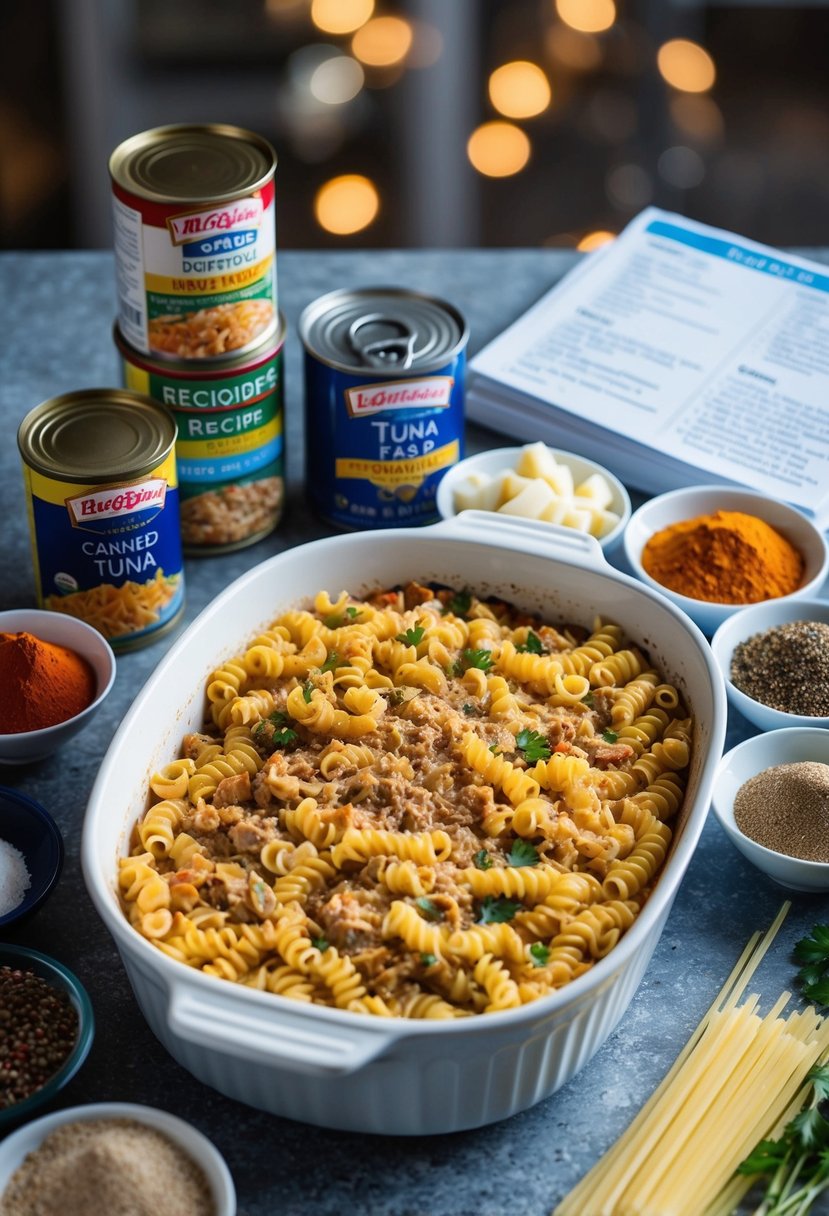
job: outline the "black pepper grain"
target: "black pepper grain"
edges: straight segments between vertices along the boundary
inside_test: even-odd
[[[29,1097],[44,1085],[61,1067],[77,1040],[79,1024],[78,1013],[66,994],[57,990],[33,972],[4,965],[0,967],[0,1109],[5,1109]]]
[[[734,648],[730,672],[731,682],[749,697],[779,711],[813,717],[829,717],[829,624],[813,621],[793,621],[756,634]]]
[[[829,862],[829,764],[807,761],[778,765],[762,771],[744,783],[737,792],[734,803],[735,822],[743,834],[767,848],[785,855],[810,861]]]

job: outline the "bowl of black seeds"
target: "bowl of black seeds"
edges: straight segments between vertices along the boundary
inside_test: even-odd
[[[743,608],[721,625],[711,641],[712,650],[725,679],[729,700],[733,707],[763,731],[799,726],[829,729],[829,602],[822,600],[772,601]]]
[[[89,1052],[94,1035],[94,1015],[88,994],[76,977],[58,961],[28,948],[0,943],[0,1130],[25,1119],[56,1096],[81,1067]]]
[[[775,883],[794,891],[829,893],[829,731],[814,727],[793,727],[760,733],[734,747],[722,757],[715,779],[711,805],[718,822],[738,851]]]

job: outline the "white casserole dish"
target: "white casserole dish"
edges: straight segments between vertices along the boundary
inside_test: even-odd
[[[593,1056],[623,1015],[649,962],[702,829],[723,744],[727,710],[722,677],[699,629],[664,597],[608,566],[594,538],[565,529],[475,511],[427,528],[341,535],[286,551],[241,576],[202,613],[167,655],[127,713],[106,755],[91,794],[83,828],[82,861],[87,888],[120,953],[144,1017],[172,1056],[199,1079],[229,1096],[263,1110],[316,1125],[372,1133],[424,1135],[479,1127],[526,1109],[563,1085]],[[317,591],[361,593],[402,583],[413,578],[499,595],[551,621],[562,620],[591,625],[596,614],[616,621],[648,652],[665,677],[676,680],[695,716],[694,750],[688,793],[669,858],[653,894],[629,932],[594,968],[557,993],[517,1009],[444,1022],[381,1018],[296,1002],[210,977],[168,958],[131,928],[117,899],[117,856],[126,853],[130,829],[146,808],[149,774],[178,755],[183,735],[203,723],[205,678],[221,661],[234,655],[283,609],[308,602]]]

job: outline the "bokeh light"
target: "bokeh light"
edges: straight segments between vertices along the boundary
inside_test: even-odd
[[[541,113],[549,106],[551,99],[551,89],[547,76],[539,66],[527,60],[516,60],[504,64],[491,73],[488,86],[489,96],[494,108],[509,118],[531,118]]]
[[[337,235],[350,235],[363,230],[373,222],[379,212],[379,195],[375,184],[363,175],[349,174],[330,179],[318,190],[314,203],[314,214],[320,226],[328,232]]]
[[[423,69],[433,66],[440,58],[443,51],[443,36],[437,27],[425,21],[415,21],[412,26],[412,44],[405,63],[408,68]]]
[[[318,28],[327,33],[341,35],[351,33],[363,26],[371,17],[374,9],[374,0],[312,0],[311,9],[311,19]]]
[[[514,175],[524,168],[529,159],[531,148],[529,137],[518,127],[508,122],[494,121],[480,125],[472,134],[467,143],[467,154],[472,165],[481,174],[491,177],[504,177]]]
[[[614,239],[616,234],[608,230],[595,230],[584,235],[577,243],[577,249],[582,252],[588,252],[596,249],[608,243]]]
[[[716,71],[713,59],[703,47],[687,39],[674,39],[663,44],[659,49],[657,55],[657,62],[660,73],[668,84],[681,91],[693,93],[705,92],[713,86],[716,78]]]
[[[549,27],[545,35],[545,44],[548,55],[556,64],[575,72],[584,72],[596,69],[602,62],[602,50],[599,40],[592,35],[580,33],[565,25],[556,24]]]
[[[621,143],[631,138],[636,132],[638,121],[638,113],[634,100],[618,90],[606,88],[597,90],[587,103],[584,111],[583,124],[591,135],[612,144]]]
[[[725,133],[725,124],[722,112],[716,102],[706,95],[680,93],[670,98],[670,112],[673,122],[685,138],[706,145],[717,144],[723,140]]]
[[[614,0],[555,0],[556,9],[561,20],[573,29],[586,33],[598,33],[609,29],[615,21],[616,11]]]
[[[692,148],[682,145],[676,145],[665,150],[660,156],[657,163],[657,170],[660,177],[670,185],[680,189],[691,189],[701,184],[706,174],[705,164],[701,156]]]
[[[635,211],[641,209],[649,203],[653,195],[653,184],[650,174],[640,165],[633,163],[625,163],[613,168],[607,175],[605,185],[607,196],[615,206],[626,210]]]
[[[404,59],[412,46],[413,32],[411,24],[402,18],[393,16],[386,16],[373,18],[357,30],[352,40],[352,50],[357,59],[371,67],[389,67],[399,63]]]
[[[354,99],[363,87],[364,79],[363,69],[357,61],[346,55],[335,55],[320,63],[312,73],[309,83],[310,92],[316,100],[328,105],[342,105]]]

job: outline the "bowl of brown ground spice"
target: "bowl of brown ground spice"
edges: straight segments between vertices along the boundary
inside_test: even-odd
[[[717,770],[712,796],[712,806],[715,816],[732,843],[744,857],[776,883],[796,891],[819,893],[829,891],[829,732],[816,728],[795,727],[771,731],[748,739],[724,755]]]
[[[644,582],[670,599],[709,636],[726,620],[747,605],[817,594],[829,570],[829,549],[824,534],[801,512],[788,504],[751,491],[723,485],[691,487],[670,492],[649,500],[634,512],[624,534],[625,554],[633,572]]]
[[[60,1212],[62,1216],[89,1216],[93,1211],[115,1216],[236,1216],[235,1186],[224,1159],[209,1139],[184,1120],[157,1108],[125,1103],[104,1103],[68,1108],[24,1126],[0,1144],[0,1213],[4,1216],[37,1216],[44,1212]]]

